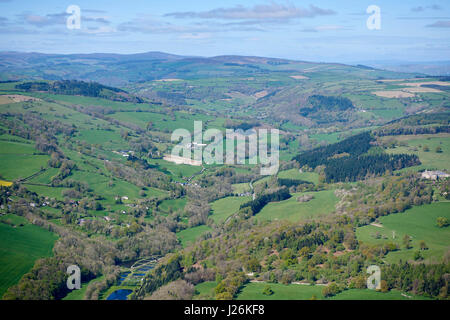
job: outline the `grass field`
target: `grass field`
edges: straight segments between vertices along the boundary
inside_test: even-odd
[[[450,202],[439,202],[411,208],[403,213],[393,214],[379,218],[382,228],[371,225],[358,228],[356,232],[358,240],[368,243],[378,243],[393,242],[398,244],[401,249],[397,251],[391,252],[384,258],[388,262],[396,262],[402,259],[403,261],[412,259],[414,252],[420,249],[419,242],[424,240],[429,249],[421,251],[424,259],[432,257],[441,260],[444,254],[450,247],[450,227],[439,228],[436,224],[437,217],[445,217],[450,220]],[[407,234],[412,237],[412,249],[405,249],[402,242],[403,236]],[[376,232],[380,234],[381,239],[375,239]],[[393,232],[395,232],[395,237],[393,240]]]
[[[35,261],[40,258],[51,256],[53,246],[58,237],[54,234],[37,226],[30,224],[27,220],[22,217],[10,214],[0,217],[0,298],[4,294],[9,287],[17,283],[24,274],[30,271],[33,266]],[[10,221],[12,225],[5,224],[3,221]]]
[[[94,283],[103,280],[105,276],[103,275],[99,277],[94,279],[93,279],[86,283],[81,283],[81,289],[72,291],[65,297],[61,300],[82,300],[84,299],[84,295],[88,286],[92,283]]]
[[[91,144],[97,144],[101,145],[106,148],[123,149],[127,149],[128,147],[127,143],[122,138],[119,133],[113,131],[99,130],[82,130],[78,136],[78,139],[85,141]]]
[[[240,205],[251,200],[252,199],[251,195],[246,197],[226,197],[218,200],[211,203],[211,208],[213,213],[210,217],[216,223],[220,223],[224,221],[231,215],[235,213],[239,210]]]
[[[46,167],[49,156],[45,155],[34,155],[37,151],[32,145],[13,141],[8,141],[0,140],[0,175],[7,180],[13,180],[21,178],[25,178],[39,171],[41,168]]]
[[[168,213],[170,210],[174,212],[176,211],[183,210],[186,204],[187,200],[186,198],[181,198],[177,199],[171,199],[162,201],[160,205],[157,207],[161,210]]]
[[[416,296],[412,296],[408,294],[411,298],[402,295],[400,291],[394,290],[384,293],[379,292],[367,289],[352,289],[346,290],[330,298],[325,298],[322,293],[324,286],[313,286],[293,284],[287,285],[275,283],[247,283],[238,295],[236,300],[310,300],[313,295],[318,299],[343,300],[419,300],[426,299],[426,297]],[[269,296],[262,294],[263,290],[268,285],[274,293]],[[206,293],[210,283],[205,283],[199,289],[196,288],[199,292]]]
[[[319,176],[317,173],[313,172],[301,172],[300,173],[298,169],[293,168],[288,170],[278,172],[278,178],[293,179],[307,181],[311,182],[315,184],[318,184],[319,180]]]
[[[182,177],[190,177],[197,173],[201,171],[201,167],[182,164],[177,164],[161,159],[148,159],[148,163],[153,164],[158,166],[159,170],[172,175],[173,179],[180,182]]]
[[[26,187],[29,191],[34,192],[38,195],[56,199],[59,200],[63,200],[62,191],[67,190],[69,189],[67,188],[63,188],[51,187],[36,185],[31,185],[25,184]]]
[[[397,147],[393,149],[388,149],[387,152],[398,154],[399,153],[417,154],[422,164],[413,168],[418,169],[438,169],[450,171],[450,134],[440,134],[438,135],[418,135],[398,136],[394,136],[395,140],[406,142],[408,146]],[[438,153],[436,151],[437,146],[442,148],[442,152]],[[426,152],[423,149],[424,145],[428,147],[430,151]],[[387,137],[383,138],[387,140]]]
[[[183,247],[186,247],[194,242],[203,234],[207,232],[212,230],[209,226],[203,225],[202,225],[190,228],[181,231],[176,234],[178,239],[181,243]]]
[[[317,299],[323,299],[322,291],[324,286],[313,286],[293,284],[287,285],[275,283],[247,283],[244,287],[238,295],[237,294],[236,300],[309,300],[314,294]],[[271,295],[265,295],[262,293],[264,289],[268,284],[274,293]]]
[[[251,192],[251,189],[249,183],[239,183],[237,184],[233,184],[232,187],[234,193],[240,193]]]
[[[48,168],[45,171],[29,180],[27,182],[33,183],[44,184],[50,184],[52,180],[52,178],[58,174],[59,170],[59,168],[50,168],[52,167]]]
[[[421,296],[414,296],[410,294],[407,294],[408,297],[402,295],[401,291],[394,290],[384,293],[373,290],[365,289],[350,289],[342,292],[330,298],[330,300],[425,300],[428,298]]]
[[[149,112],[119,112],[112,115],[111,117],[116,119],[122,121],[135,124],[144,129],[146,129],[148,123],[152,122],[153,126],[159,130],[164,130],[168,132],[172,132],[179,128],[186,129],[193,133],[194,121],[205,121],[212,118],[201,114],[193,115],[188,114],[183,112],[175,112],[175,116],[173,120],[166,114],[157,113]]]
[[[334,143],[339,141],[340,140],[339,138],[341,134],[341,132],[333,132],[335,133],[330,133],[314,134],[310,135],[310,137],[308,138],[314,139],[320,142],[321,141],[325,141],[328,143]]]
[[[303,220],[328,214],[334,211],[336,203],[338,202],[338,198],[334,194],[334,190],[326,190],[317,192],[297,193],[293,194],[291,198],[283,201],[269,203],[255,216],[259,220],[286,220],[296,222]],[[314,199],[303,203],[297,201],[297,197],[304,194],[310,194],[314,196]]]
[[[217,282],[213,281],[207,281],[196,285],[195,288],[195,294],[194,299],[198,299],[205,300],[214,299],[215,295],[214,290],[217,285]]]

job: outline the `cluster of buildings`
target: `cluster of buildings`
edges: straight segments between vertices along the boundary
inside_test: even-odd
[[[429,171],[427,170],[421,173],[421,178],[426,179],[435,180],[439,180],[441,179],[450,177],[450,174],[445,173],[445,172],[437,170],[433,171]]]

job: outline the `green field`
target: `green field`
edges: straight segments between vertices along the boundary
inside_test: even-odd
[[[288,170],[278,172],[278,176],[279,178],[301,180],[311,182],[315,184],[318,184],[319,180],[319,176],[317,173],[313,172],[301,172],[297,169],[293,168]]]
[[[81,289],[72,291],[65,297],[61,300],[82,300],[84,299],[84,295],[88,286],[92,283],[94,283],[103,280],[105,276],[103,275],[99,277],[94,279],[93,279],[86,283],[82,283],[81,285]]]
[[[151,122],[155,128],[158,128],[158,130],[164,130],[168,132],[172,132],[179,128],[186,129],[193,133],[194,121],[205,121],[213,118],[200,114],[193,115],[183,112],[175,112],[175,116],[172,120],[166,113],[142,112],[119,112],[112,115],[112,118],[122,121],[135,124],[142,128],[142,129],[146,129],[149,122]]]
[[[319,142],[324,141],[328,143],[334,143],[339,141],[340,140],[339,138],[341,134],[341,132],[335,132],[333,133],[326,133],[316,134],[310,135],[310,138],[319,141]]]
[[[234,193],[240,193],[251,192],[251,189],[249,183],[239,183],[237,184],[233,184],[232,187]]]
[[[183,247],[186,247],[194,242],[203,234],[212,230],[209,226],[204,225],[200,225],[195,227],[189,228],[176,233],[178,239],[181,243]]]
[[[317,299],[323,299],[322,291],[324,286],[313,286],[293,284],[287,285],[275,283],[247,283],[238,294],[236,298],[238,300],[309,300],[315,295]],[[271,295],[265,295],[262,293],[264,289],[268,284],[274,293]]]
[[[171,174],[175,181],[181,181],[181,178],[185,177],[187,178],[192,176],[195,174],[200,172],[202,168],[199,166],[194,166],[182,164],[177,164],[161,159],[148,159],[148,163],[156,165],[160,171]]]
[[[49,156],[45,155],[34,155],[37,151],[34,146],[29,144],[10,141],[2,141],[0,143],[0,176],[7,180],[13,180],[21,178],[25,178],[37,172],[42,168],[47,166],[47,161],[49,160]]]
[[[127,143],[122,138],[119,133],[113,131],[99,130],[82,130],[77,138],[91,144],[97,144],[101,145],[106,148],[123,149],[127,149],[128,147]]]
[[[401,153],[417,154],[423,165],[413,167],[417,169],[438,169],[450,171],[450,134],[440,134],[438,135],[418,135],[398,136],[394,136],[395,140],[406,142],[409,146],[403,146],[392,149],[388,149],[387,152],[398,154]],[[436,147],[441,147],[442,151],[440,154],[436,152]],[[428,147],[430,151],[426,152],[423,149],[424,145]]]
[[[394,290],[384,293],[379,292],[367,289],[353,289],[345,290],[335,296],[329,298],[325,298],[322,293],[324,286],[320,286],[316,285],[312,286],[293,284],[287,285],[275,283],[247,283],[238,294],[236,300],[310,300],[314,294],[316,299],[345,300],[422,300],[427,298],[425,297],[408,295],[409,297],[403,296],[400,291]],[[196,285],[196,289],[205,295],[208,291],[208,283],[203,284],[198,290]],[[268,297],[262,293],[267,284],[274,293]]]
[[[412,259],[414,252],[420,250],[419,243],[422,239],[430,249],[423,250],[422,254],[425,259],[432,257],[441,260],[445,252],[450,248],[450,227],[439,228],[436,224],[437,217],[445,217],[450,220],[450,202],[439,202],[411,208],[403,213],[393,214],[379,218],[379,223],[383,226],[382,228],[371,225],[358,228],[356,232],[358,240],[368,243],[380,243],[393,242],[399,244],[400,250],[389,253],[385,259],[388,262],[396,262],[402,259],[403,261]],[[412,237],[411,249],[404,248],[402,240],[405,233]],[[374,237],[378,232],[381,237],[379,240]],[[393,232],[395,232],[395,237],[393,240]]]
[[[251,200],[252,198],[250,195],[245,197],[226,197],[218,200],[211,203],[211,208],[213,213],[210,217],[216,223],[220,223],[226,220],[230,216],[235,213],[239,210],[240,205]]]
[[[31,185],[25,184],[26,187],[29,191],[34,192],[39,195],[42,196],[56,199],[57,200],[63,200],[62,192],[65,190],[68,190],[68,188],[51,187],[36,185]]]
[[[27,220],[22,217],[10,214],[0,217],[0,298],[4,294],[9,287],[17,283],[25,273],[29,272],[33,266],[35,261],[40,258],[51,256],[53,246],[58,237],[53,233],[34,225],[30,224]],[[7,220],[11,222],[14,226],[2,222]]]
[[[45,171],[29,180],[27,182],[39,184],[49,184],[52,182],[52,178],[58,174],[59,170],[58,168],[52,168],[50,167],[45,170]]]
[[[327,215],[334,211],[336,203],[338,202],[338,198],[334,194],[334,190],[326,190],[326,191],[298,193],[293,194],[292,197],[286,200],[278,202],[273,202],[266,205],[255,217],[259,220],[286,220],[296,222],[316,217]],[[304,194],[310,194],[314,196],[314,199],[303,203],[297,201],[297,197]]]
[[[173,199],[163,200],[159,206],[157,207],[161,210],[167,213],[170,211],[174,211],[172,212],[183,210],[187,202],[187,199],[185,198],[181,198],[177,199]]]
[[[331,300],[425,300],[428,298],[421,296],[415,296],[408,293],[405,297],[400,291],[394,290],[384,293],[373,290],[365,289],[348,289],[350,290],[345,290],[335,296],[328,298]]]
[[[197,284],[195,287],[195,292],[194,299],[209,300],[210,300],[214,299],[215,295],[215,294],[214,290],[217,285],[217,282],[213,281],[207,281]]]

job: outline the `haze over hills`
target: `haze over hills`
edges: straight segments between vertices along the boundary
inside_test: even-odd
[[[431,76],[446,76],[450,75],[450,61],[414,61],[387,60],[383,61],[364,61],[360,63],[376,68],[398,72],[415,73],[420,73]]]
[[[321,63],[247,56],[186,57],[157,52],[128,55],[106,54],[81,54],[65,55],[5,52],[0,54],[0,228],[6,236],[0,240],[0,296],[6,299],[114,299],[172,298],[175,291],[183,299],[237,299],[266,297],[262,286],[271,286],[276,292],[269,298],[310,299],[346,298],[361,299],[365,297],[403,299],[403,292],[422,298],[447,298],[445,278],[450,271],[448,262],[449,180],[426,178],[435,175],[445,178],[450,169],[449,78],[376,69],[364,64],[354,66],[336,63]],[[172,153],[178,142],[171,139],[176,128],[194,132],[195,122],[201,120],[203,128],[223,133],[228,129],[279,129],[278,171],[271,176],[260,175],[261,163],[250,163],[250,154],[242,164],[196,162]],[[381,293],[366,289],[366,267],[379,263],[387,277]],[[82,280],[85,291],[71,291],[66,286],[65,268],[75,263],[85,270]],[[427,284],[417,289],[411,279],[425,279]],[[12,264],[22,266],[11,274]],[[398,232],[398,238],[390,239],[392,231]],[[322,284],[326,286],[306,286],[293,284]],[[31,240],[24,244],[21,239],[28,235]],[[190,151],[201,145],[192,143]]]
[[[382,75],[373,76],[370,72],[360,72],[362,67],[345,65],[336,63],[322,63],[262,57],[242,56],[231,55],[210,57],[197,57],[176,55],[157,51],[151,52],[132,54],[99,53],[85,54],[56,54],[9,52],[0,52],[0,80],[40,79],[51,80],[73,79],[80,80],[95,81],[107,85],[123,86],[129,83],[169,78],[179,78],[183,79],[216,76],[249,76],[268,73],[276,70],[280,72],[308,72],[314,68],[335,72],[339,72],[342,67],[346,68],[348,73],[357,73],[358,78],[363,76],[369,78],[384,77],[391,78],[397,76],[393,73],[384,71]]]

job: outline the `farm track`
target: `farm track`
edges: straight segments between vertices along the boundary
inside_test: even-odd
[[[253,181],[250,181],[249,183],[252,193],[252,199],[255,200],[256,196],[254,192],[253,185]],[[238,214],[236,213],[233,214],[227,218],[224,222],[224,224],[227,224],[229,220],[236,216]]]
[[[37,172],[25,178],[18,180],[18,182],[25,182],[34,178],[40,175],[45,172],[48,168],[47,166],[46,168],[44,168]]]

